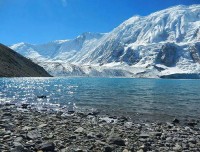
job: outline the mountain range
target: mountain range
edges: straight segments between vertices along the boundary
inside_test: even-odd
[[[9,46],[12,49],[25,56],[41,66],[53,76],[85,76],[120,77],[143,77],[152,78],[165,77],[182,78],[186,77],[199,78],[200,68],[200,5],[196,5],[186,6],[180,5],[153,13],[147,16],[134,16],[123,23],[108,33],[94,33],[86,32],[74,39],[70,40],[58,40],[43,44],[38,44],[20,43]]]

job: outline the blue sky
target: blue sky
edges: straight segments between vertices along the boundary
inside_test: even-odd
[[[108,32],[126,20],[134,15],[139,15],[144,16],[156,11],[167,8],[171,6],[182,4],[185,5],[200,4],[200,0],[0,0],[0,42],[7,45],[16,43],[21,42],[25,42],[37,44],[60,39],[69,39],[74,38],[84,32]]]

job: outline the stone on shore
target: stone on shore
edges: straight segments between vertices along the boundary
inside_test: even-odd
[[[49,151],[53,152],[55,150],[55,146],[53,142],[48,142],[50,143],[44,143],[40,145],[37,149],[40,150],[45,151]]]
[[[125,146],[125,142],[121,137],[115,136],[111,136],[113,137],[109,137],[108,140],[108,141],[110,144],[114,144],[120,146]]]
[[[83,133],[84,132],[84,128],[80,127],[78,128],[73,132],[78,133]]]
[[[30,139],[34,139],[41,138],[41,134],[36,130],[31,130],[33,131],[29,131],[27,134],[27,137]]]
[[[31,152],[22,146],[18,146],[16,147],[15,148],[10,151],[12,152]]]
[[[141,122],[139,123],[129,120],[125,117],[121,117],[105,115],[82,115],[76,112],[69,116],[64,115],[63,112],[54,112],[46,110],[38,111],[30,107],[25,110],[22,110],[16,106],[12,105],[0,106],[0,151],[5,152],[59,152],[69,152],[73,151],[86,152],[101,152],[99,151],[108,152],[151,152],[162,151],[160,152],[171,151],[177,152],[181,151],[185,152],[196,151],[194,152],[200,151],[200,129],[197,121],[191,120],[193,124],[189,126],[188,121],[182,123],[169,123]],[[12,115],[8,114],[9,111]]]

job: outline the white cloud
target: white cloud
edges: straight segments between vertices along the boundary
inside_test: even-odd
[[[63,6],[66,7],[67,5],[67,0],[61,0]]]

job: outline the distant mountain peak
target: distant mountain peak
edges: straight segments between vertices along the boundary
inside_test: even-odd
[[[48,68],[52,69],[44,63],[47,61],[54,62],[59,62],[63,64],[60,69],[73,69],[75,70],[79,69],[78,73],[101,74],[117,75],[124,74],[124,68],[128,75],[131,73],[134,77],[139,76],[152,77],[172,73],[175,71],[182,72],[200,72],[200,46],[200,5],[193,5],[189,6],[180,5],[172,7],[151,14],[147,16],[141,16],[137,15],[130,18],[108,33],[96,33],[86,32],[74,39],[70,40],[55,41],[55,42],[38,45],[23,45],[23,47],[17,47],[14,45],[10,47],[26,56],[28,52],[38,52],[28,56],[35,59],[39,58],[42,66]],[[113,70],[113,68],[118,68],[117,71]],[[59,74],[63,72],[60,71]]]
[[[103,36],[104,35],[106,34],[102,33],[95,33],[89,32],[85,32],[83,33],[79,36],[76,38],[81,38],[87,40],[93,39],[97,39]]]

